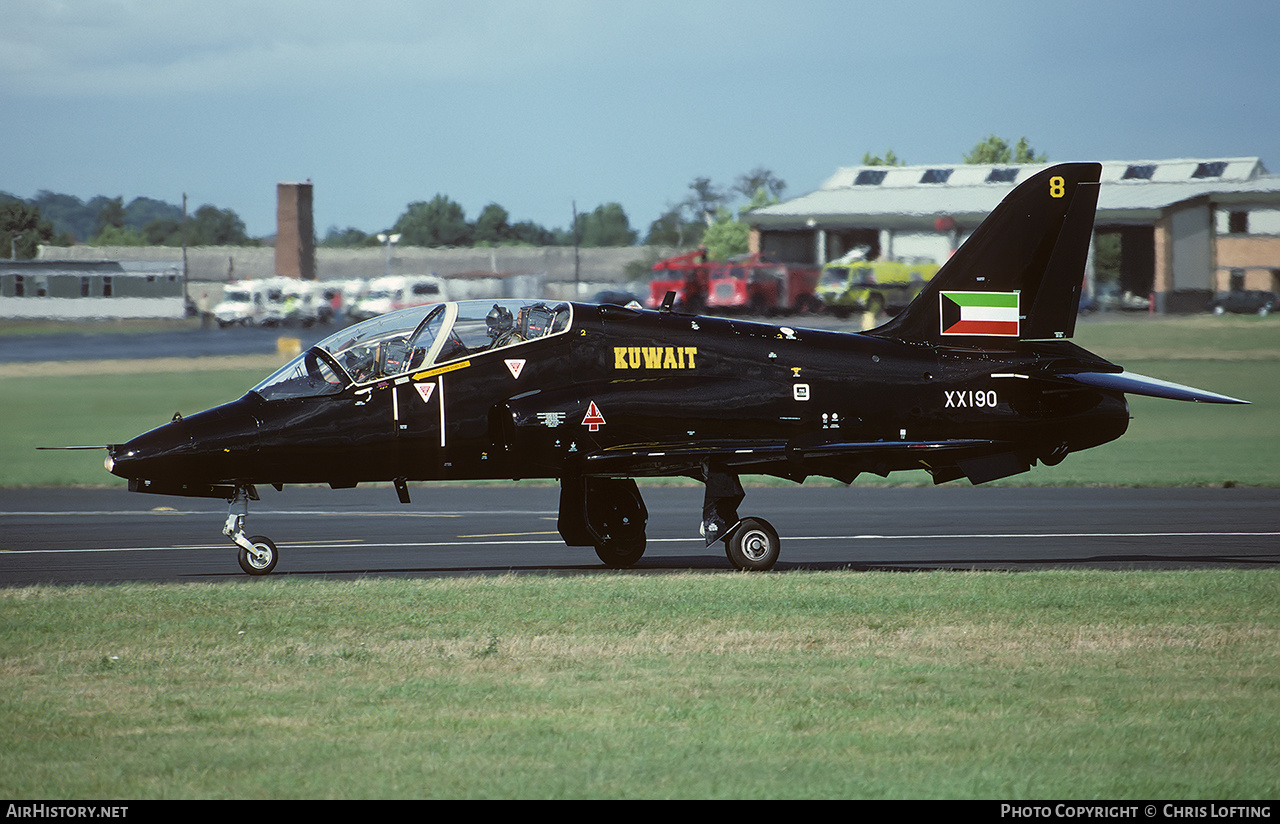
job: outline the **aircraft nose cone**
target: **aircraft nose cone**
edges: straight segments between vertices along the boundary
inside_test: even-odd
[[[248,478],[252,473],[254,456],[257,448],[257,421],[241,400],[184,418],[180,418],[136,437],[124,444],[108,447],[107,466],[109,471],[122,478],[191,483],[210,483]]]
[[[181,458],[190,452],[192,441],[188,427],[181,421],[176,421],[138,436],[124,444],[110,447],[108,451],[109,470],[120,477],[131,478],[145,478],[166,477],[173,465],[181,462]]]

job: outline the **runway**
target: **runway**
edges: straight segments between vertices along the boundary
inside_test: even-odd
[[[1138,569],[1273,568],[1280,562],[1280,489],[1116,489],[968,487],[878,488],[790,485],[749,488],[739,514],[768,518],[782,535],[782,554],[773,574],[797,570],[1024,570],[1050,568]],[[610,574],[590,548],[566,548],[556,531],[558,488],[552,484],[463,486],[419,484],[411,487],[413,504],[401,505],[391,487],[259,489],[263,500],[252,503],[246,532],[273,538],[282,557],[271,577],[356,578],[370,576],[431,577],[496,574]],[[252,581],[237,565],[235,548],[220,534],[227,507],[221,501],[136,494],[119,489],[4,489],[0,491],[0,586],[129,582]],[[642,486],[649,515],[647,553],[628,575],[689,571],[735,574],[720,543],[706,548],[697,533],[702,501],[701,486]]]

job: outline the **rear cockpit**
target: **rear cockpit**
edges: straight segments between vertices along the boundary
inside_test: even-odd
[[[564,333],[571,326],[572,310],[570,304],[523,300],[447,302],[414,307],[379,316],[344,329],[324,339],[252,389],[266,401],[337,394],[353,384],[365,384],[523,344],[527,342]]]

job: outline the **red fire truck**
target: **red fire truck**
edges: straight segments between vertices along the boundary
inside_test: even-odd
[[[706,306],[709,311],[722,313],[779,314],[817,310],[822,305],[814,296],[820,273],[819,268],[778,263],[759,253],[733,259],[727,263],[714,264],[710,272]]]
[[[656,273],[650,285],[650,293],[646,302],[649,308],[660,308],[667,291],[676,291],[676,304],[690,312],[701,312],[706,304],[710,266],[705,247],[691,252],[659,261],[650,268]]]

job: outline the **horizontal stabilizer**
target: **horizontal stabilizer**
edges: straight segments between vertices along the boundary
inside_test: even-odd
[[[1057,378],[1093,387],[1152,397],[1193,402],[1233,404],[1247,404],[1251,402],[1208,391],[1128,372],[1114,373],[1085,372],[1081,373],[1056,375]]]

